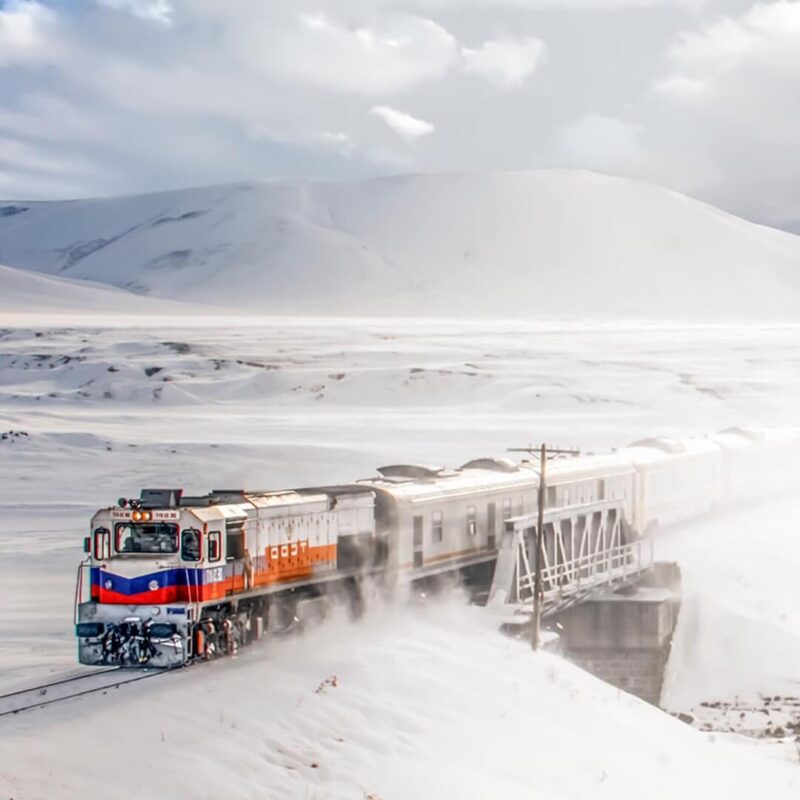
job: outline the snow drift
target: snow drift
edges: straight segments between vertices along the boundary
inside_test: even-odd
[[[341,184],[301,182],[249,183],[111,199],[0,205],[0,262],[62,276],[99,281],[136,292],[282,314],[316,313],[468,316],[741,318],[798,317],[800,237],[743,221],[687,197],[642,182],[577,171],[548,170],[535,172],[404,176]]]

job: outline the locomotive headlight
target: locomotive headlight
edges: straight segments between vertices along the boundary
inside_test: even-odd
[[[157,580],[154,579],[149,582],[148,587],[151,591],[155,591],[159,588],[159,584]]]
[[[132,520],[135,521],[139,521],[142,517],[142,516],[141,512],[137,511],[133,511],[132,516]]]
[[[113,585],[111,580],[106,580],[104,583],[104,588],[107,590],[111,590],[112,586]]]
[[[158,607],[152,607],[151,612],[152,616],[157,616],[161,613],[161,609]]]

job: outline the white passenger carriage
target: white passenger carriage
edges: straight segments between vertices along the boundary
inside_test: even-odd
[[[414,572],[435,573],[486,560],[494,555],[505,519],[531,512],[536,507],[539,482],[537,473],[529,466],[516,464],[508,459],[483,458],[470,461],[457,470],[418,465],[391,465],[379,469],[380,477],[362,481],[358,484],[370,488],[376,493],[376,532],[391,537],[387,569],[398,574]]]
[[[769,429],[751,427],[728,428],[711,437],[723,451],[723,494],[726,501],[733,503],[751,501],[755,499],[776,495],[800,487],[800,450],[798,446],[797,429],[788,427]]]
[[[637,473],[633,521],[634,527],[643,532],[656,526],[664,526],[706,514],[718,507],[721,499],[722,473],[722,454],[717,444],[708,438],[676,439],[658,437],[638,441],[618,451],[619,455],[632,463]]]
[[[710,437],[720,448],[722,452],[721,483],[721,492],[723,500],[727,502],[737,502],[752,499],[756,494],[755,487],[752,483],[753,465],[753,458],[757,445],[757,438],[741,428],[730,428],[714,434]]]

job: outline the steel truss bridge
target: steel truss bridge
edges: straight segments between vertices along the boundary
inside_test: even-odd
[[[643,575],[652,570],[654,561],[652,538],[639,538],[628,525],[621,500],[603,500],[592,503],[556,508],[544,511],[541,575],[543,615],[551,614],[582,601],[598,591],[636,584]],[[537,513],[509,518],[498,552],[489,604],[525,614],[531,614],[534,588]]]

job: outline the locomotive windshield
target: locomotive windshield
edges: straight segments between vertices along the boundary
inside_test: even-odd
[[[178,529],[177,525],[160,522],[144,522],[138,523],[126,522],[116,524],[116,552],[120,554],[135,553],[150,553],[155,554],[176,553],[178,549]]]

